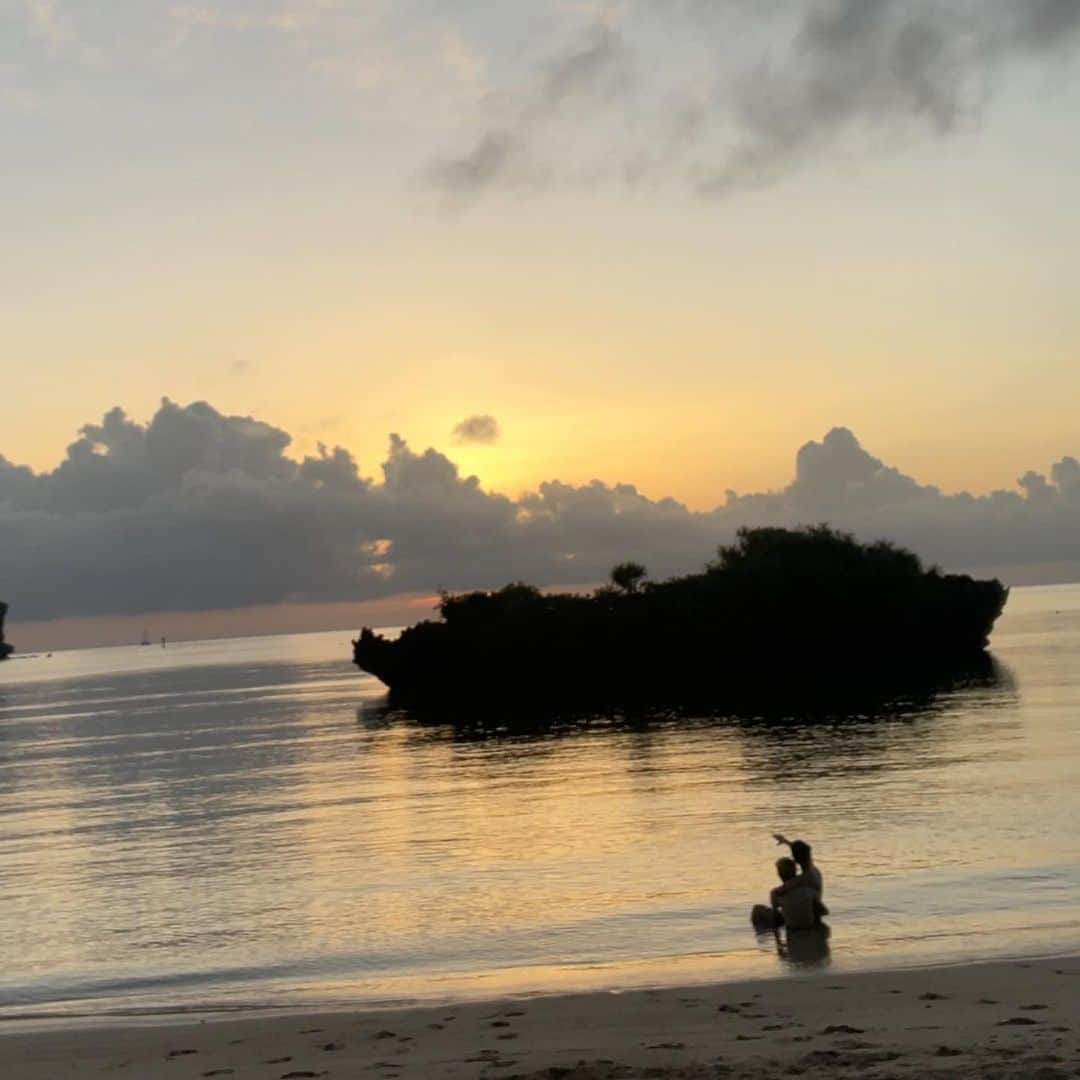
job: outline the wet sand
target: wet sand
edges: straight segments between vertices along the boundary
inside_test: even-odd
[[[1032,1078],[1049,1080],[1080,1075],[1080,957],[838,976],[829,972],[794,978],[612,994],[597,993],[382,1011],[293,1014],[127,1027],[58,1028],[26,1026],[0,1034],[1,1070],[7,1080],[102,1076],[179,1080],[213,1077],[297,1080],[301,1078],[522,1077],[569,1080],[645,1077],[948,1077]]]

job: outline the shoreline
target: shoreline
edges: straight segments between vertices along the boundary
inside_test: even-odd
[[[314,1000],[229,1002],[208,1000],[168,1005],[113,1005],[96,1011],[90,998],[83,1010],[73,1001],[55,1003],[73,1006],[51,1010],[47,1001],[36,1011],[0,1013],[0,1037],[7,1033],[76,1028],[115,1029],[130,1026],[173,1026],[193,1022],[217,1022],[291,1016],[328,1016],[343,1013],[360,1014],[426,1010],[597,995],[682,990],[777,983],[830,976],[847,977],[993,966],[999,964],[1080,960],[1080,951],[1020,951],[988,957],[944,959],[933,963],[921,957],[885,966],[858,963],[833,966],[831,961],[805,960],[782,963],[766,974],[745,967],[724,978],[716,970],[717,954],[647,958],[631,962],[593,963],[559,968],[564,980],[561,986],[538,987],[527,981],[508,978],[507,973],[532,972],[534,968],[512,968],[454,976],[447,991],[419,996],[405,993],[366,997]],[[665,968],[671,978],[651,980],[639,976],[644,971],[659,972]],[[462,985],[489,981],[493,984],[473,993],[463,992]],[[601,969],[624,979],[624,984],[594,977]],[[759,939],[772,939],[771,931],[757,934]]]
[[[256,1015],[208,1014],[104,1018],[95,1022],[11,1019],[0,1026],[0,1048],[10,1080],[120,1073],[141,1078],[371,1076],[387,1077],[536,1076],[605,1080],[609,1077],[739,1075],[758,1077],[813,1071],[830,1077],[872,1067],[876,1076],[1070,1076],[1080,1069],[1080,1025],[1075,1023],[1080,980],[1080,955],[862,972],[808,971],[801,975],[667,988],[576,993],[399,1007],[295,1011],[285,1007]]]

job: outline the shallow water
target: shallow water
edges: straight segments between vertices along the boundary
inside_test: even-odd
[[[0,1015],[324,1005],[714,980],[803,969],[748,927],[748,910],[774,883],[772,831],[809,837],[825,873],[832,935],[827,947],[794,959],[850,970],[1080,949],[1080,795],[1080,586],[1014,590],[993,642],[1001,677],[870,718],[786,727],[713,718],[599,720],[581,729],[483,738],[386,712],[380,685],[351,668],[347,634],[334,633],[72,652],[10,661],[0,676]]]

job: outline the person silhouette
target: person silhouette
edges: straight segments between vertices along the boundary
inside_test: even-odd
[[[777,844],[789,846],[794,862],[799,866],[799,873],[783,882],[772,891],[771,900],[776,907],[778,898],[782,898],[786,893],[799,888],[808,886],[816,896],[815,909],[819,919],[829,913],[823,901],[823,875],[813,860],[811,844],[799,839],[790,841],[781,834],[772,834]]]
[[[781,883],[770,895],[770,905],[758,904],[751,911],[751,921],[758,931],[775,930],[784,927],[790,929],[811,929],[819,923],[815,907],[817,900],[816,893],[807,881],[799,883],[797,865],[791,857],[781,857],[775,864]]]

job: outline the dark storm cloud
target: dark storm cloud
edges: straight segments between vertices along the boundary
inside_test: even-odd
[[[600,22],[590,27],[582,40],[574,43],[564,54],[546,58],[537,67],[531,89],[510,123],[486,131],[463,153],[438,159],[427,168],[427,178],[431,185],[453,195],[469,195],[506,182],[536,187],[552,180],[547,167],[529,158],[531,144],[543,129],[558,120],[561,114],[588,99],[617,99],[625,96],[634,81],[630,55],[618,29]]]
[[[719,164],[703,171],[697,182],[703,194],[723,194],[740,187],[770,182],[793,167],[809,154],[851,132],[887,129],[899,132],[922,130],[944,136],[975,121],[1012,62],[1075,50],[1080,33],[1080,5],[1073,0],[972,0],[958,3],[952,0],[832,0],[808,4],[790,48],[779,62],[766,63],[734,86],[731,99],[739,138]]]
[[[436,162],[428,169],[428,177],[432,184],[452,194],[467,194],[495,185],[504,175],[519,144],[519,137],[508,130],[495,130],[485,133],[473,147],[461,156]]]
[[[798,450],[794,480],[780,492],[728,496],[724,505],[711,512],[694,512],[672,499],[649,499],[630,484],[548,482],[515,500],[485,491],[437,449],[415,452],[395,434],[377,481],[363,477],[348,450],[324,447],[299,461],[288,456],[289,434],[252,418],[222,415],[204,402],[182,407],[166,400],[148,425],[136,424],[117,408],[83,429],[55,471],[38,474],[0,458],[0,594],[25,618],[228,608],[276,602],[358,600],[410,591],[494,586],[516,578],[542,583],[597,583],[614,563],[629,557],[642,560],[656,577],[699,568],[740,525],[829,521],[865,537],[890,536],[947,567],[1080,561],[1080,462],[1065,456],[1044,475],[1029,471],[1014,490],[983,496],[941,493],[874,458],[842,427]]]
[[[845,139],[895,142],[919,134],[942,136],[972,127],[1015,65],[1069,56],[1080,44],[1080,2],[1069,0],[785,0],[766,5],[729,0],[673,0],[662,8],[627,0],[618,26],[589,27],[586,43],[570,47],[562,58],[537,62],[531,87],[519,96],[517,119],[488,129],[464,152],[440,159],[427,173],[432,183],[459,196],[527,178],[534,186],[620,178],[629,184],[660,175],[684,177],[703,196],[721,196],[741,188],[771,183],[828,147]],[[613,147],[606,128],[592,148],[546,135],[601,87],[621,125],[620,145]]]
[[[591,27],[584,41],[576,45],[566,54],[547,61],[542,67],[541,97],[547,108],[556,109],[579,96],[599,94],[613,95],[625,92],[633,79],[626,44],[615,26],[600,23]]]
[[[492,445],[498,441],[500,434],[498,423],[495,417],[488,415],[475,415],[462,420],[454,428],[451,435],[456,445],[469,445],[473,444]]]

